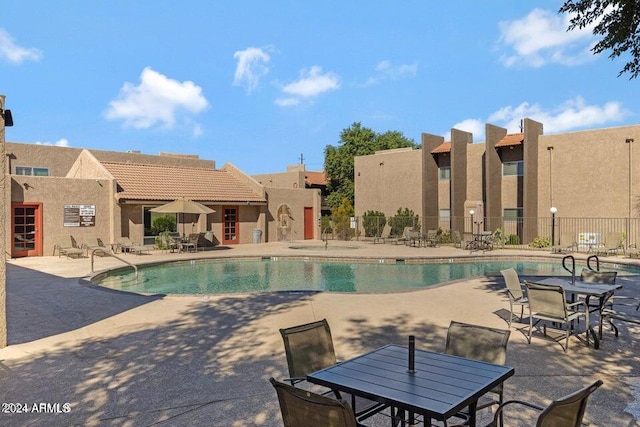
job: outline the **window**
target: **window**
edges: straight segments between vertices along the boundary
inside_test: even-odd
[[[503,211],[503,218],[505,222],[509,221],[510,222],[520,222],[522,219],[523,213],[523,209],[524,208],[521,207],[517,208],[505,208]]]
[[[36,176],[49,176],[49,168],[41,167],[34,167],[16,166],[15,171],[15,175]]]
[[[451,178],[451,167],[449,166],[444,166],[439,168],[439,179],[442,180],[450,180]]]
[[[523,176],[524,162],[522,161],[516,161],[512,162],[503,162],[503,176]]]
[[[440,209],[439,214],[439,216],[440,220],[445,221],[449,221],[451,216],[450,209]]]

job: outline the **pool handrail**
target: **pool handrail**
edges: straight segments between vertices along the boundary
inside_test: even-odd
[[[567,256],[563,257],[562,264],[563,268],[568,271],[571,275],[572,279],[572,285],[575,285],[575,258],[571,255],[565,255]],[[572,263],[572,267],[570,270],[566,265],[566,259],[570,259]]]
[[[111,256],[117,259],[130,266],[134,269],[136,280],[138,277],[138,270],[137,266],[126,260],[116,255],[111,251],[107,251],[106,249],[101,248],[98,248],[91,250],[91,272],[94,273],[94,256],[96,252],[99,252],[106,255]]]
[[[600,271],[600,266],[599,257],[596,255],[590,255],[587,259],[587,266],[590,270],[595,271]],[[596,268],[595,270],[591,267],[590,262],[594,257],[596,261]]]

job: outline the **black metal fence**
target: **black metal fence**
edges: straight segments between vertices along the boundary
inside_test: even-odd
[[[421,218],[417,216],[395,216],[391,217],[380,216],[344,217],[325,221],[322,235],[322,239],[349,240],[366,240],[382,236],[385,230],[392,236],[400,236],[405,227],[424,232],[428,229],[440,228],[445,239],[452,235],[451,231],[456,230],[462,233],[476,233],[482,231],[495,231],[499,228],[507,245],[523,245],[523,246],[560,244],[561,235],[572,235],[580,250],[591,245],[610,244],[606,239],[610,233],[618,233],[622,242],[625,247],[634,246],[640,241],[640,218],[606,218],[550,217],[486,218],[479,220],[470,217],[460,218]]]

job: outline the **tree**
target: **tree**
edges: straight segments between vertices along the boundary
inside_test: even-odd
[[[640,36],[638,27],[640,22],[640,5],[638,0],[567,0],[558,11],[562,13],[572,14],[568,31],[578,28],[582,29],[594,24],[593,34],[603,38],[590,50],[596,55],[608,50],[612,51],[608,57],[613,59],[627,52],[631,55],[631,59],[620,72],[618,76],[626,73],[630,73],[630,79],[636,78],[640,73]]]
[[[388,131],[383,134],[377,134],[372,130],[362,126],[358,121],[341,132],[339,146],[327,145],[325,149],[325,160],[324,169],[328,179],[328,191],[327,204],[333,208],[340,206],[345,198],[352,204],[354,203],[354,157],[372,154],[378,150],[407,147],[416,147],[413,141],[406,138],[400,131]]]

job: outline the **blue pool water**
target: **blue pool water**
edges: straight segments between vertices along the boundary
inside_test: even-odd
[[[114,289],[139,293],[162,294],[209,294],[284,291],[318,291],[368,293],[396,292],[419,289],[450,281],[480,276],[498,276],[502,269],[512,267],[521,275],[568,275],[559,262],[521,261],[496,261],[450,262],[423,264],[391,264],[303,261],[247,260],[221,260],[217,259],[165,264],[140,268],[137,279],[131,270],[112,272],[95,280],[97,284]],[[626,271],[638,274],[635,270]]]

